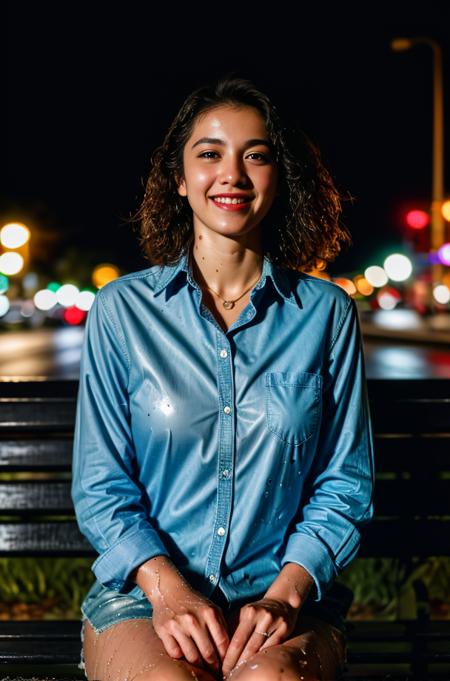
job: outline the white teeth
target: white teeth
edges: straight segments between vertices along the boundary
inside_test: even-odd
[[[239,204],[244,203],[247,201],[246,200],[242,198],[242,199],[226,197],[216,197],[213,199],[217,202],[227,204]]]

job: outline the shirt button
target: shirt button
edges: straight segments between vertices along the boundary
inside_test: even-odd
[[[217,534],[220,536],[224,536],[225,534],[225,529],[222,527],[220,527],[219,529],[218,527]]]
[[[228,469],[224,469],[222,472],[222,476],[225,478],[228,478],[230,474],[229,470]]]
[[[225,412],[223,413],[229,414],[231,412],[231,408],[229,406],[225,406],[223,410]]]
[[[221,358],[225,358],[229,355],[228,354],[226,349],[222,349],[220,352],[220,356]]]
[[[210,574],[212,575],[209,575],[209,580],[211,583],[215,583],[216,579],[216,576],[214,574]]]

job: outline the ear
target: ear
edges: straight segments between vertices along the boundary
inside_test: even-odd
[[[187,195],[186,184],[184,178],[178,178],[177,181],[177,189],[180,196],[186,197]]]

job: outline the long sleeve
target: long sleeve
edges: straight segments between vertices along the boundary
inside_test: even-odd
[[[288,538],[286,549],[281,564],[292,562],[302,565],[313,577],[316,589],[315,600],[319,600],[332,584],[334,580],[356,555],[360,544],[360,527],[373,518],[374,462],[373,443],[367,391],[363,350],[357,310],[355,301],[350,297],[331,342],[329,362],[324,377],[322,418],[316,456],[307,481],[305,496],[298,514],[296,524]]]
[[[135,585],[126,580],[131,571],[140,564],[153,556],[168,553],[150,520],[142,499],[142,492],[132,475],[135,456],[133,440],[130,429],[130,417],[127,387],[129,368],[129,360],[123,333],[113,315],[113,305],[108,302],[108,292],[102,289],[97,295],[88,316],[82,354],[74,439],[72,496],[80,529],[99,555],[92,567],[98,580],[113,589],[127,591]]]

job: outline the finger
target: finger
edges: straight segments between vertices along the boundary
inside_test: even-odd
[[[205,615],[205,621],[208,627],[211,637],[222,661],[224,658],[230,641],[225,620],[221,611],[217,612],[213,610]]]
[[[190,634],[197,647],[198,650],[203,660],[210,666],[217,670],[219,667],[219,658],[213,641],[211,638],[208,628],[204,627],[204,629],[197,621],[189,627]]]
[[[248,660],[254,655],[261,650],[263,644],[267,642],[269,638],[261,634],[254,631],[250,637],[246,645],[238,659],[236,665]]]
[[[184,656],[188,662],[195,665],[199,665],[202,661],[202,656],[196,644],[191,637],[187,635],[180,630],[176,632],[175,631],[174,636],[183,653]]]
[[[176,640],[172,635],[161,633],[160,638],[168,655],[172,658],[179,659],[183,656],[183,652]]]
[[[236,664],[249,639],[253,632],[254,628],[254,623],[250,621],[245,620],[240,622],[229,644],[222,666],[224,674],[230,672]]]
[[[260,648],[260,650],[279,644],[286,640],[290,632],[290,629],[286,623],[282,622],[279,626],[271,630],[271,634],[270,637],[266,637],[266,640]]]

